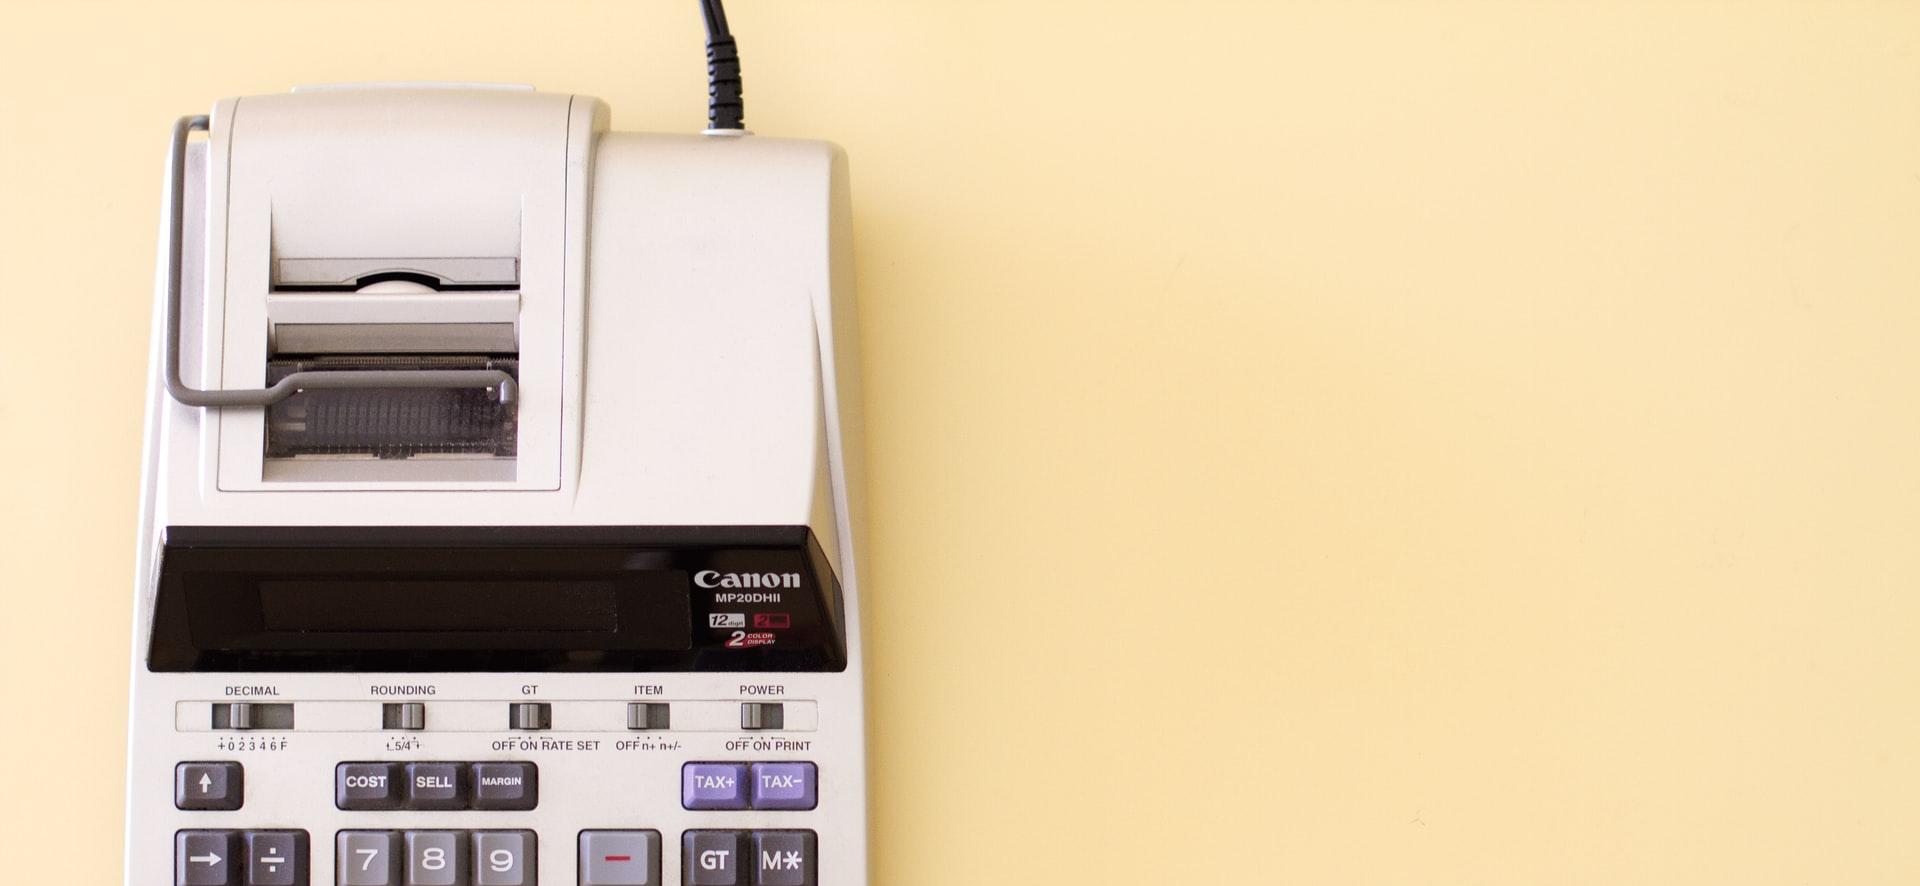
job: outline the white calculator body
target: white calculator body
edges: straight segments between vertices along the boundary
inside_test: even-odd
[[[177,129],[155,318],[136,596],[126,852],[128,886],[860,886],[867,881],[860,607],[861,473],[845,157],[831,144],[740,135],[614,134],[599,100],[517,88],[330,87],[227,100]],[[179,392],[262,391],[289,379],[289,395],[265,405],[189,405]]]

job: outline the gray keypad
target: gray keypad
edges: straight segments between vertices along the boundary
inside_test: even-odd
[[[747,886],[749,881],[746,871],[748,849],[745,831],[691,830],[683,834],[682,858],[683,886]]]
[[[248,831],[244,833],[244,842],[248,858],[246,886],[309,886],[308,834],[304,831],[274,830],[270,831]]]
[[[537,886],[537,835],[531,830],[425,830],[391,831],[343,830],[336,834],[336,886]]]
[[[815,886],[817,879],[816,837],[813,831],[756,831],[751,833],[751,846],[755,871],[754,886]]]
[[[467,833],[460,831],[406,831],[403,836],[406,857],[405,866],[405,886],[467,886],[469,881],[466,849]]]
[[[660,886],[660,833],[652,830],[598,830],[581,832],[579,839],[579,886]]]
[[[239,835],[237,831],[225,830],[183,830],[176,833],[175,868],[175,886],[236,886],[241,865]]]
[[[244,774],[240,763],[228,762],[184,762],[177,764],[175,774],[175,807],[184,810],[236,810],[242,807],[244,791]]]
[[[533,831],[481,831],[472,833],[474,886],[535,886],[537,865],[537,841]]]
[[[340,831],[336,838],[336,886],[400,886],[400,834],[390,831]]]
[[[533,830],[351,829],[335,832],[333,886],[538,886],[538,836]],[[531,761],[474,762],[340,763],[336,771],[336,801],[341,809],[529,810],[537,803],[538,771]],[[682,886],[819,886],[818,838],[813,830],[700,829],[681,832],[679,876]],[[311,854],[306,831],[290,829],[197,829],[176,831],[174,886],[310,886]],[[577,886],[663,886],[661,832],[644,829],[578,831]],[[176,805],[182,809],[239,809],[243,792],[241,764],[217,761],[179,763],[175,773]],[[817,769],[812,764],[771,762],[752,767],[766,808],[811,809]],[[473,822],[515,823],[488,815]],[[736,772],[732,784],[741,785],[745,778]],[[688,769],[719,764],[687,764]]]

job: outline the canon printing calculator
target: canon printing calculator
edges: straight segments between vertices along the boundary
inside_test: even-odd
[[[681,136],[607,132],[608,109],[594,98],[503,87],[355,86],[232,99],[176,125],[155,320],[138,567],[126,852],[128,886],[856,886],[867,882],[859,574],[862,501],[845,158],[832,145],[723,131]]]

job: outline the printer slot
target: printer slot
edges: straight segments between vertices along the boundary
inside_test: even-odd
[[[378,278],[365,278],[352,289],[307,288],[295,291],[277,290],[267,295],[271,349],[276,353],[511,353],[517,351],[520,293],[513,290],[444,289],[418,279],[413,274],[396,272]]]
[[[377,282],[400,280],[422,283],[437,291],[488,290],[510,290],[519,288],[519,265],[516,257],[427,258],[279,258],[274,267],[274,290],[279,291],[352,291]]]

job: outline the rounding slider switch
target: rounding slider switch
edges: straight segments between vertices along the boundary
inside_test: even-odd
[[[741,704],[741,730],[779,730],[784,728],[784,708],[781,703],[747,702]]]
[[[216,703],[212,705],[211,724],[213,729],[233,730],[290,729],[294,728],[294,706],[290,703],[265,703],[235,702],[231,703]]]
[[[509,707],[509,728],[516,730],[545,730],[551,728],[551,705],[547,703],[511,703]]]
[[[424,703],[414,702],[405,702],[401,703],[383,703],[383,728],[389,730],[424,730],[425,720]]]

